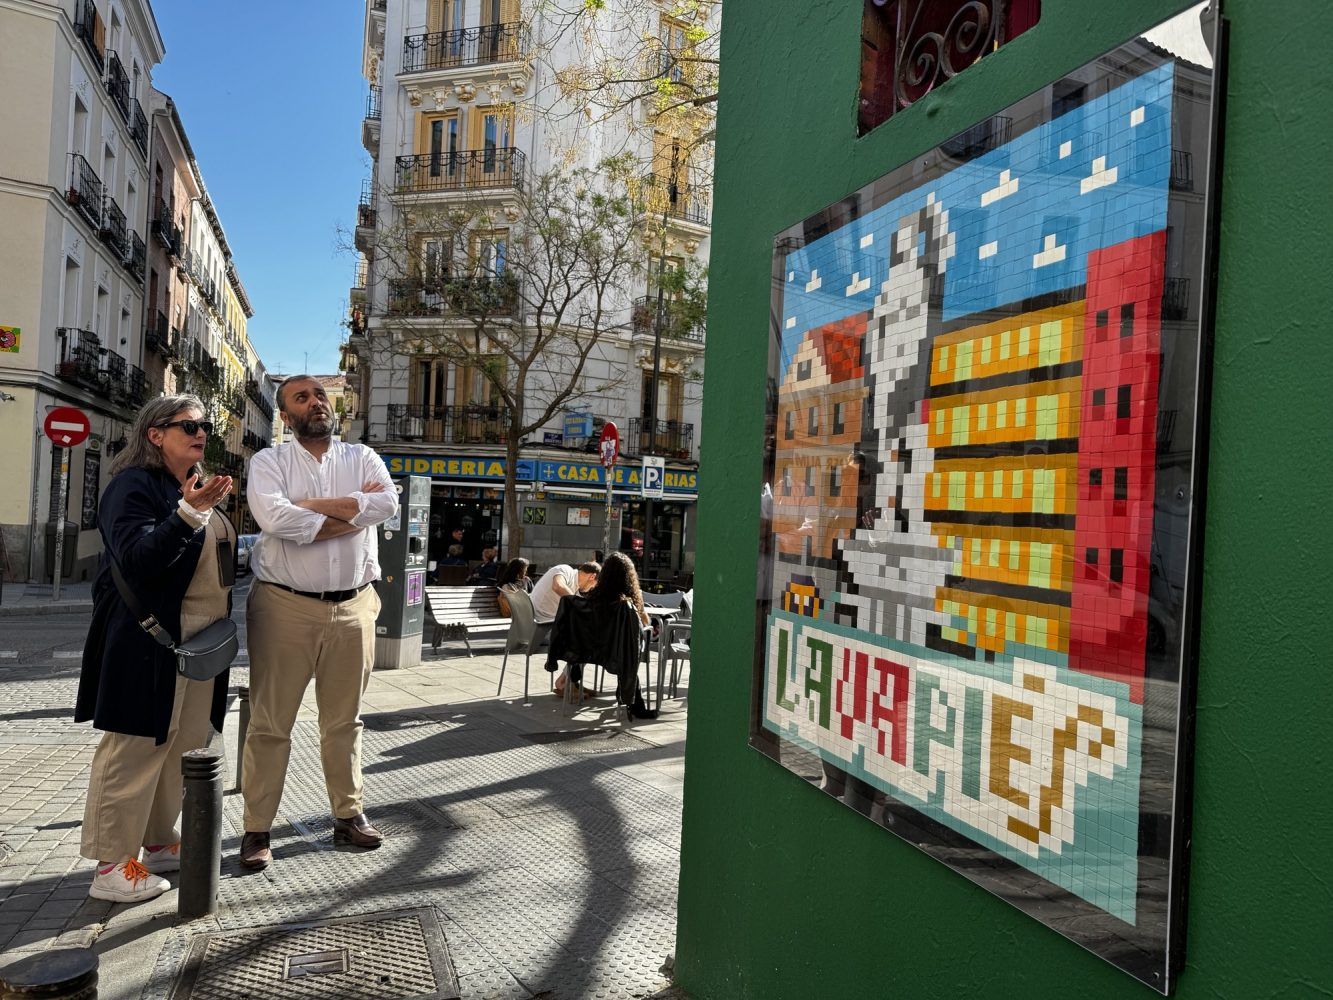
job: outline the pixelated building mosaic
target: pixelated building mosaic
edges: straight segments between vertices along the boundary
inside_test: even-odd
[[[770,542],[774,571],[765,649],[764,726],[1125,922],[1135,921],[1144,688],[1174,69],[1167,63],[997,147],[782,257],[780,379],[777,389]]]

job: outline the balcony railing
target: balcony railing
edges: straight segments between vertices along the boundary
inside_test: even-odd
[[[107,59],[105,85],[108,93],[119,110],[128,123],[130,119],[130,102],[129,80],[118,55],[114,50],[107,50]]]
[[[100,73],[104,66],[105,55],[104,42],[104,27],[93,0],[76,0],[75,8],[74,29],[76,36],[82,40]]]
[[[704,331],[702,327],[682,315],[678,302],[667,296],[662,303],[662,337],[666,339],[683,340],[702,343],[704,339]],[[635,335],[654,335],[656,325],[658,301],[656,295],[649,295],[635,299],[631,309],[631,324]]]
[[[172,206],[160,197],[156,200],[151,222],[151,230],[165,249],[173,256],[177,255],[179,251],[179,232],[174,222]]]
[[[509,426],[509,412],[506,408],[477,404],[458,406],[437,406],[418,404],[389,404],[388,409],[388,425],[386,435],[389,440],[416,440],[433,443],[454,444],[499,444],[505,442]]]
[[[135,144],[139,149],[142,155],[147,156],[148,144],[148,135],[147,120],[140,103],[136,98],[129,98],[129,124],[131,136]]]
[[[1194,187],[1191,152],[1181,149],[1173,149],[1171,163],[1170,186],[1173,190],[1186,191],[1193,191]]]
[[[137,366],[130,365],[127,381],[127,401],[131,406],[136,408],[140,406],[146,401],[148,394],[148,384],[145,372]]]
[[[124,258],[128,245],[128,236],[125,216],[113,198],[108,193],[104,198],[101,224],[99,234],[103,240],[115,250],[118,257]]]
[[[94,332],[73,328],[58,328],[59,352],[55,375],[89,388],[100,389],[99,375],[101,348],[100,340]]]
[[[170,349],[170,332],[168,318],[166,314],[160,310],[156,310],[151,314],[148,322],[145,327],[145,349],[163,356],[168,356]]]
[[[504,23],[405,37],[402,72],[407,73],[515,61],[521,58],[527,49],[528,29],[523,22]]]
[[[83,156],[77,153],[72,153],[70,186],[66,195],[67,202],[78,209],[95,229],[100,229],[103,197],[103,186],[101,180]]]
[[[365,118],[378,121],[381,117],[381,113],[380,100],[381,96],[379,88],[371,88],[368,95]]]
[[[388,311],[391,315],[410,317],[448,316],[459,317],[488,316],[513,316],[517,309],[517,284],[511,276],[501,275],[497,277],[486,276],[447,278],[429,282],[420,278],[390,280]]]
[[[1170,321],[1183,321],[1187,319],[1190,299],[1190,287],[1191,283],[1188,277],[1169,277],[1165,277],[1162,304],[1162,319]]]
[[[401,193],[442,192],[494,188],[511,188],[522,189],[526,158],[522,151],[513,147],[497,147],[484,150],[433,153],[396,157],[395,188]]]
[[[639,418],[630,418],[627,438],[623,442],[625,454],[632,457],[640,457],[644,455],[658,455],[683,459],[690,459],[692,448],[693,424],[677,421],[656,421],[656,435],[652,434],[653,422]]]
[[[676,218],[701,226],[710,225],[710,216],[705,189],[687,185],[677,185],[673,193],[669,184],[662,178],[649,174],[644,177],[645,210],[651,213],[666,213],[669,217]]]
[[[125,259],[125,265],[130,275],[140,283],[144,282],[145,274],[146,246],[142,238],[135,232],[131,231],[129,235],[129,244]]]
[[[104,348],[99,356],[98,377],[101,390],[115,400],[124,402],[128,394],[127,371],[127,363],[125,358],[115,351]]]

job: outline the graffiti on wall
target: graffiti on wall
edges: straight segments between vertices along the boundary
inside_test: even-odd
[[[1169,788],[1176,732],[1146,752],[1148,712],[1170,711],[1174,727],[1186,556],[1182,517],[1170,497],[1185,495],[1193,437],[1177,431],[1177,415],[1192,408],[1198,320],[1174,301],[1190,280],[1178,262],[1202,245],[1203,214],[1178,205],[1190,150],[1181,148],[1181,77],[1197,91],[1211,72],[1163,54],[1149,65],[1106,59],[862,191],[854,210],[833,209],[794,228],[777,241],[754,744],[870,816],[893,828],[904,816],[918,825],[903,836],[993,855],[991,888],[1013,897],[1027,891],[1098,915],[1144,949],[1164,950],[1162,906],[1144,912],[1144,881],[1163,872],[1164,845],[1145,856],[1144,803]],[[1170,666],[1172,683],[1149,692],[1154,662]],[[993,881],[1014,872],[1013,893]]]

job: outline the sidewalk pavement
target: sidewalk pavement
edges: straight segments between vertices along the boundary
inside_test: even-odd
[[[374,672],[365,701],[363,756],[368,814],[387,839],[377,852],[334,847],[320,766],[312,687],[297,721],[282,811],[273,830],[275,863],[263,873],[248,873],[234,860],[243,830],[240,795],[226,794],[219,906],[216,916],[181,925],[176,919],[176,890],[138,906],[112,905],[86,897],[93,864],[78,857],[79,829],[96,732],[68,721],[76,675],[53,680],[41,663],[6,669],[3,686],[30,684],[24,711],[0,713],[0,965],[50,947],[92,946],[101,958],[101,1000],[182,1000],[186,997],[434,996],[447,978],[448,963],[426,960],[434,927],[442,928],[459,995],[466,998],[676,997],[666,977],[674,944],[687,686],[665,700],[661,718],[621,728],[608,693],[571,713],[550,693],[540,657],[533,657],[530,702],[522,703],[523,659],[511,655],[502,697],[496,697],[500,655],[468,655],[450,644],[417,668]],[[339,955],[349,972],[286,979],[285,961],[313,952]],[[239,702],[233,700],[221,741],[228,755],[226,788],[233,786]],[[373,966],[383,986],[359,993],[344,978]],[[359,915],[366,920],[298,930],[290,925]],[[231,684],[246,684],[249,669],[237,667]]]
[[[83,613],[92,608],[92,581],[62,583],[59,601],[53,598],[53,586],[49,584],[28,584],[17,582],[5,582],[0,593],[0,617],[72,613]]]

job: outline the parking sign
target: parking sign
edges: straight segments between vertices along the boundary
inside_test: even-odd
[[[646,498],[662,498],[664,494],[665,462],[663,458],[646,456],[643,460],[641,483],[642,487],[642,495]]]

